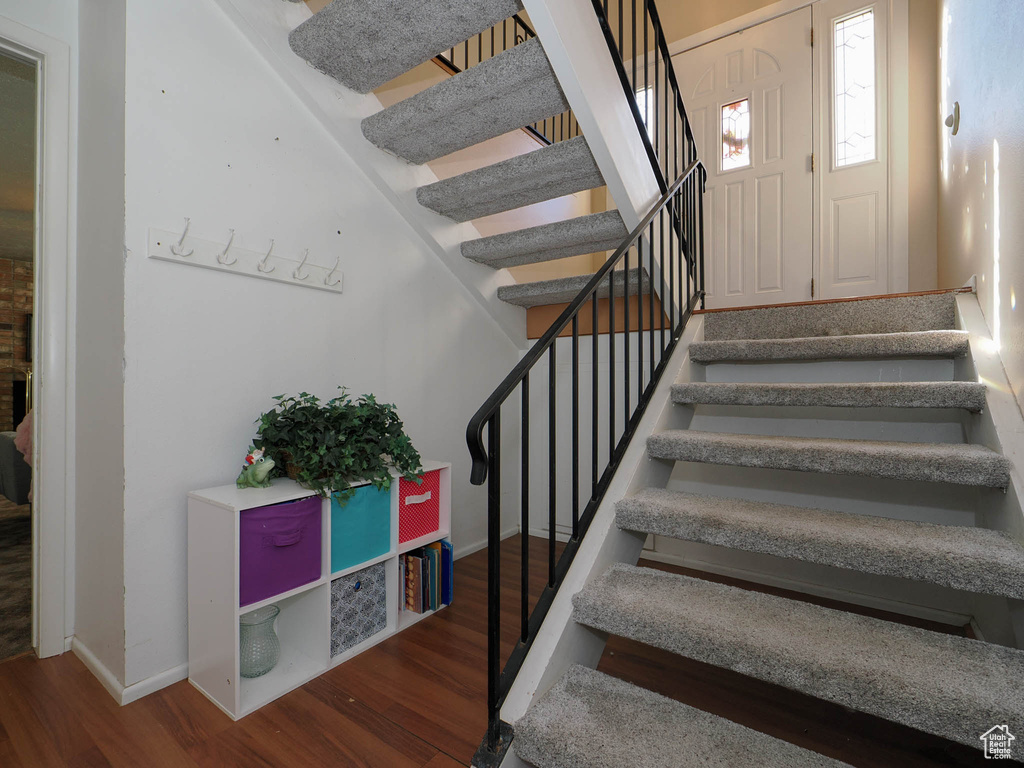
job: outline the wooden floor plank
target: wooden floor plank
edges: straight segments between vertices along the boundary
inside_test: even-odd
[[[482,551],[457,561],[455,604],[235,723],[184,680],[126,707],[119,707],[73,654],[40,661],[26,656],[0,664],[0,767],[149,768],[248,768],[252,766],[365,766],[369,768],[457,768],[467,766],[485,730],[487,597],[486,553]],[[611,638],[599,669],[714,713],[863,768],[983,765],[980,752],[732,673],[619,638]],[[502,543],[502,654],[508,654],[519,635],[520,543],[517,536]],[[530,603],[542,592],[546,580],[547,540],[531,539]],[[922,622],[809,597],[821,604],[956,633],[963,629]],[[731,583],[735,581],[648,562],[652,566]],[[793,598],[791,592],[755,587]]]

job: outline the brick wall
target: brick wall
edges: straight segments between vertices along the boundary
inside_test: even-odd
[[[9,365],[24,369],[30,366],[25,360],[26,354],[26,315],[33,311],[33,265],[30,261],[0,259],[0,370],[0,388],[0,431],[12,431],[16,426],[13,422],[13,380],[25,380],[24,374],[9,369]]]

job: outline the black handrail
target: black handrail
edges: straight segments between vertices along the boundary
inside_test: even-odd
[[[471,419],[467,429],[467,441],[473,461],[471,481],[478,485],[488,481],[488,732],[473,765],[494,764],[512,729],[500,721],[500,708],[517,675],[648,404],[689,317],[703,298],[703,193],[707,174],[701,162],[694,158],[634,230],[501,383]],[[518,640],[502,670],[500,663],[500,633],[501,407],[521,388],[521,505],[523,540],[521,567],[521,626]],[[531,614],[529,610],[528,573],[529,488],[530,373],[546,355],[548,363],[548,580]],[[591,431],[591,494],[580,512],[580,411],[579,352],[580,318],[590,302],[594,361],[598,354],[598,300],[607,288],[609,302],[607,425],[608,458],[601,469],[598,365],[593,365]],[[572,534],[561,556],[556,559],[556,461],[555,352],[557,340],[570,325],[572,366],[572,456],[570,481],[573,487]],[[630,384],[629,337],[637,333],[638,368],[635,394]],[[615,297],[622,288],[624,336],[616,332]],[[622,376],[616,366],[615,345],[618,336],[626,341]],[[616,430],[615,419],[620,407],[623,418],[621,431]],[[621,378],[625,383],[617,397],[616,385]],[[634,313],[638,324],[634,332],[631,326]],[[645,371],[645,339],[649,350]]]
[[[435,57],[435,61],[452,74],[456,74],[479,64],[527,40],[536,37],[536,33],[526,21],[516,14],[489,29]],[[524,127],[525,131],[543,144],[547,145],[580,136],[580,127],[571,109],[560,114]]]

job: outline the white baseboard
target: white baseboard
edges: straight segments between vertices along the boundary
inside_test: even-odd
[[[72,651],[94,675],[117,702],[121,703],[124,687],[114,674],[101,662],[95,654],[76,637],[72,637],[71,647]]]
[[[890,612],[956,626],[963,626],[972,621],[972,617],[964,614],[912,604],[882,597],[824,585],[810,583],[735,567],[688,558],[682,558],[645,549],[640,558],[670,564],[765,585]]]
[[[89,648],[73,636],[67,642],[73,652],[94,675],[117,702],[123,706],[131,703],[147,695],[188,677],[188,664],[185,663],[125,687],[117,678],[98,658]]]
[[[466,545],[463,545],[455,550],[454,557],[456,560],[479,551],[487,546],[487,539],[484,538]],[[518,534],[519,530],[518,526],[501,531],[500,538],[503,540]]]
[[[65,638],[64,645],[64,653],[71,651],[74,639],[73,635]]]
[[[121,705],[126,705],[168,686],[188,678],[188,663],[184,663],[138,682],[127,686],[123,690],[120,701]]]

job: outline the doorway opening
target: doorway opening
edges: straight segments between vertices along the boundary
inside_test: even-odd
[[[33,583],[32,458],[32,390],[34,290],[35,277],[38,104],[38,63],[0,51],[0,660],[32,650]]]

